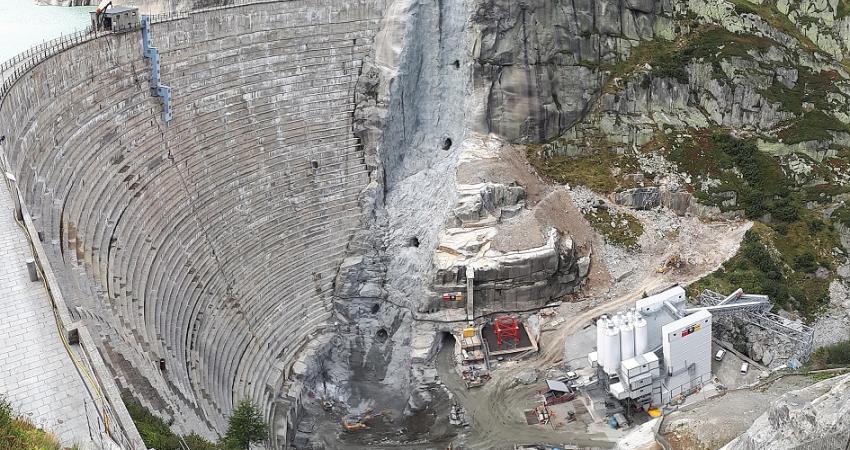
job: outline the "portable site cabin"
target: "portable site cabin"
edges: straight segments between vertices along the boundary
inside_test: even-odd
[[[107,9],[98,15],[96,11],[91,11],[91,17],[92,27],[99,31],[122,31],[134,29],[139,26],[140,19],[137,7],[114,6]]]

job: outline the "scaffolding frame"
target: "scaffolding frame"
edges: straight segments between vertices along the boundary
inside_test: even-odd
[[[783,318],[777,314],[770,312],[769,297],[761,295],[744,294],[733,300],[722,303],[728,297],[710,290],[705,290],[697,298],[698,304],[708,307],[730,305],[729,309],[711,309],[712,314],[726,316],[732,316],[741,321],[758,327],[768,332],[786,337],[795,344],[792,357],[800,363],[806,362],[810,356],[813,348],[814,329],[799,322]],[[718,326],[728,330],[729,326],[717,321]],[[757,307],[752,304],[756,302],[764,304],[767,307]],[[737,303],[742,303],[740,308],[733,307]]]

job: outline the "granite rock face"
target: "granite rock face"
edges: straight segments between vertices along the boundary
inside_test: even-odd
[[[850,374],[824,381],[803,389],[785,394],[770,406],[768,410],[754,422],[748,431],[725,446],[722,450],[755,450],[762,449],[789,450],[801,448],[800,444],[805,444],[807,448],[820,449],[844,449],[850,439]]]
[[[624,2],[605,0],[564,2],[537,0],[526,2],[503,0],[479,1],[472,20],[479,32],[475,58],[476,83],[487,91],[486,110],[478,120],[478,129],[491,131],[511,141],[520,142],[540,142],[560,135],[583,117],[605,80],[605,75],[598,69],[604,65],[613,65],[629,54],[630,49],[642,40],[653,39],[657,28],[669,27],[670,4],[648,0],[635,0]]]
[[[411,399],[408,394],[418,385],[421,366],[437,347],[436,330],[414,334],[417,323],[413,316],[420,310],[428,291],[427,277],[434,271],[432,264],[438,234],[449,216],[456,194],[452,180],[458,152],[465,133],[466,111],[464,100],[470,98],[470,44],[466,27],[469,14],[466,2],[425,3],[412,0],[399,0],[389,4],[374,46],[374,60],[363,68],[356,88],[353,132],[363,149],[370,176],[369,185],[361,192],[360,204],[363,214],[361,229],[350,242],[346,258],[336,278],[334,300],[340,346],[333,349],[328,365],[333,368],[328,381],[334,386],[333,395],[351,405],[366,404],[375,409],[418,410],[428,399],[420,396]],[[413,335],[427,335],[421,343]],[[491,199],[500,202],[497,194]]]

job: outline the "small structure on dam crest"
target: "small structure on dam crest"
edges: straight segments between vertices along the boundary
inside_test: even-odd
[[[91,17],[92,29],[98,31],[128,31],[138,28],[139,22],[138,8],[122,6],[113,6],[111,2],[104,0],[98,8],[90,13]]]

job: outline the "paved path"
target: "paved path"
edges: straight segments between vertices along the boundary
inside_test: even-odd
[[[9,400],[16,412],[30,419],[34,424],[54,433],[63,445],[86,444],[91,441],[87,416],[91,417],[91,430],[98,430],[94,403],[61,340],[46,289],[41,282],[30,282],[25,262],[32,254],[25,233],[14,220],[12,198],[5,182],[0,178],[0,394]]]

